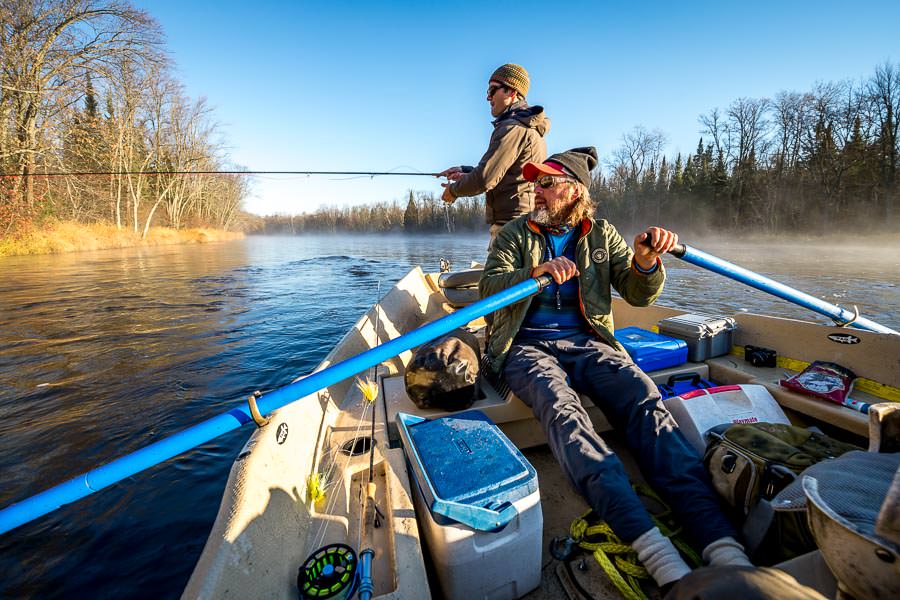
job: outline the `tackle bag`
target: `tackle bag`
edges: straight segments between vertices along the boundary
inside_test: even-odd
[[[407,394],[417,407],[425,409],[436,408],[451,411],[457,411],[467,409],[474,403],[476,394],[476,381],[479,373],[480,357],[480,348],[477,340],[472,333],[462,328],[458,328],[417,348],[405,372],[405,383]]]
[[[746,516],[761,498],[769,500],[790,483],[806,468],[820,461],[839,456],[857,447],[799,427],[777,423],[728,424],[713,428],[707,434],[711,440],[705,453],[704,462],[710,474],[714,489],[730,506]]]

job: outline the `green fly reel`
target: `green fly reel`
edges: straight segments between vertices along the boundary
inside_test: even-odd
[[[340,600],[351,598],[355,592],[359,580],[358,575],[358,559],[354,550],[346,544],[336,543],[322,547],[309,556],[299,569],[297,582],[301,600],[313,599],[328,600]]]

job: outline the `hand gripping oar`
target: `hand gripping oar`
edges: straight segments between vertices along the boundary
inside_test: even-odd
[[[246,404],[207,420],[19,502],[0,510],[0,534],[8,531],[150,467],[156,465],[232,430],[253,420]],[[522,282],[403,335],[281,388],[262,395],[257,402],[259,411],[264,415],[363,371],[386,360],[431,340],[486,314],[535,294],[552,282],[548,274]]]
[[[859,316],[858,311],[851,311],[825,301],[709,254],[685,244],[677,244],[669,253],[678,258],[692,264],[719,274],[829,317],[840,327],[850,326],[858,329],[882,333],[900,334],[899,332],[863,317]],[[649,237],[640,243],[648,245]]]

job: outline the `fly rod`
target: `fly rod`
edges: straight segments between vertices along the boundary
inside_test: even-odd
[[[406,172],[400,171],[302,171],[286,170],[260,171],[236,170],[164,171],[75,171],[36,173],[0,173],[0,178],[24,178],[47,177],[85,176],[151,175],[155,176],[164,175],[338,175],[361,176],[417,176],[440,177],[439,173]]]

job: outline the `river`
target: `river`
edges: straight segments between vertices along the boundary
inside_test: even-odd
[[[361,314],[414,265],[437,271],[439,256],[449,258],[457,269],[484,257],[485,235],[442,235],[424,236],[310,236],[290,238],[251,237],[235,242],[90,252],[62,255],[0,258],[0,469],[2,473],[1,508],[237,405],[252,391],[274,389],[313,369]],[[179,596],[206,541],[232,461],[250,432],[248,425],[171,461],[137,475],[0,537],[0,597],[75,597],[171,598]],[[698,247],[834,303],[858,306],[862,314],[885,325],[900,329],[900,302],[897,273],[900,266],[900,244],[858,246],[818,241],[710,242]],[[688,308],[702,300],[705,311],[729,314],[744,310],[824,322],[822,317],[669,257],[669,279],[660,303]]]

